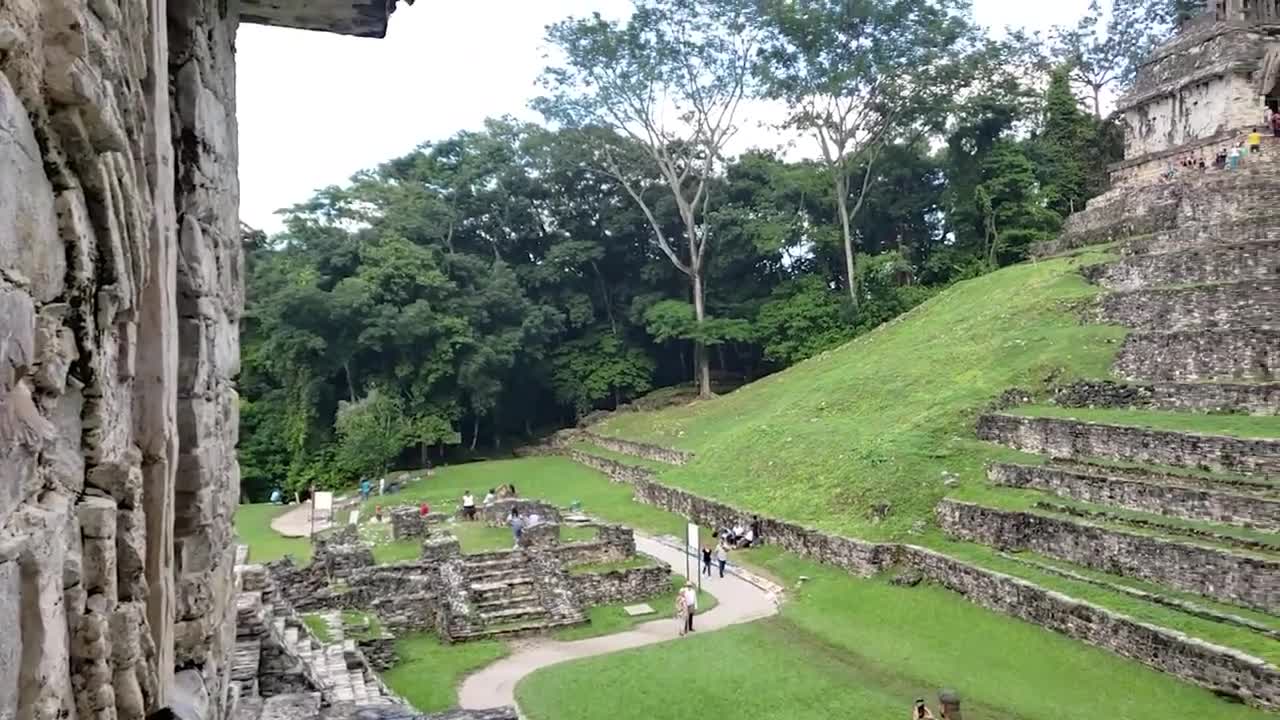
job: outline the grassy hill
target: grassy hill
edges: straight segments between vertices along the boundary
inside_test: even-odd
[[[601,433],[694,451],[698,457],[688,465],[662,471],[662,481],[709,496],[820,528],[872,539],[900,539],[952,489],[944,485],[944,472],[959,476],[962,486],[981,483],[983,462],[1010,454],[975,440],[973,427],[976,416],[1011,386],[1035,390],[1050,380],[1105,376],[1124,328],[1079,323],[1079,307],[1097,292],[1076,272],[1107,257],[1095,252],[1012,267],[960,284],[874,332],[723,397],[651,413],[622,413],[594,428]],[[871,509],[888,503],[889,516],[877,523]]]

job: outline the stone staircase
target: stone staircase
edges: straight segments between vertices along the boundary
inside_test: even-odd
[[[369,666],[358,649],[355,640],[341,638],[341,621],[336,622],[337,634],[331,642],[322,643],[311,634],[296,615],[288,615],[274,618],[274,631],[283,641],[284,647],[310,668],[310,675],[322,694],[332,702],[352,702],[364,705],[397,704],[401,702],[382,682]]]
[[[562,584],[561,571],[555,562],[550,568],[532,553],[521,551],[506,551],[465,556],[445,575],[451,587],[448,593],[450,599],[446,632],[451,641],[530,634],[585,622],[585,615],[575,605],[555,602],[556,588]]]
[[[1280,147],[1268,143],[1269,159],[1237,173],[1204,178],[1173,195],[1177,219],[1170,228],[1122,241],[1117,260],[1083,269],[1083,274],[1105,291],[1085,314],[1085,320],[1123,325],[1132,330],[1119,350],[1109,378],[1059,389],[1053,406],[1024,406],[982,415],[977,424],[978,438],[1010,449],[987,467],[988,488],[942,501],[936,515],[954,553],[970,561],[1091,602],[1195,638],[1216,652],[1242,657],[1273,674],[1280,659],[1280,535],[1280,225],[1279,218],[1255,218],[1262,198],[1280,188]],[[1243,686],[1229,691],[1247,700],[1252,690]],[[1246,188],[1241,196],[1222,191],[1225,187]]]

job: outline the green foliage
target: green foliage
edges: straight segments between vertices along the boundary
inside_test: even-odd
[[[756,332],[765,342],[764,352],[767,359],[782,365],[789,365],[836,346],[850,337],[850,331],[842,316],[842,298],[817,277],[804,277],[780,286],[762,306],[756,321]]]
[[[397,397],[375,387],[363,398],[355,402],[340,401],[335,424],[338,435],[337,459],[345,471],[352,476],[364,477],[384,474],[389,464],[405,446],[403,404]]]
[[[572,407],[580,414],[611,398],[616,402],[638,396],[651,389],[651,378],[655,368],[653,360],[639,348],[628,345],[616,335],[602,330],[597,331],[562,345],[551,353],[551,380],[557,400]]]

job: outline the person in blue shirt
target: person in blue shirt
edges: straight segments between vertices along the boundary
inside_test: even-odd
[[[360,490],[362,500],[366,500],[370,497],[372,486],[370,481],[366,478],[361,481]]]

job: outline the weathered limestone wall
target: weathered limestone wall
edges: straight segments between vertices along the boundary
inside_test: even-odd
[[[668,592],[671,588],[671,571],[667,566],[656,566],[651,567],[633,568],[595,573],[569,574],[569,583],[576,601],[582,606],[641,601]],[[656,608],[661,614],[668,608]]]
[[[235,2],[136,0],[12,0],[0,6],[0,599],[0,622],[13,631],[0,634],[0,718],[138,718],[169,700],[175,666],[185,667],[177,685],[215,718],[228,706],[229,652],[234,641],[229,510],[237,492],[233,394],[239,297],[232,39],[236,26]],[[197,317],[196,297],[218,317],[196,343],[181,336],[178,317]],[[211,409],[195,419],[196,374],[220,378],[209,386]],[[199,65],[204,92],[193,95],[190,68]],[[189,237],[197,225],[215,237],[202,243]],[[186,73],[171,84],[170,67]]]
[[[1124,341],[1113,365],[1113,371],[1121,377],[1133,379],[1143,378],[1155,380],[1190,381],[1222,379],[1269,380],[1280,378],[1280,330],[1265,330],[1253,328],[1234,328],[1223,330],[1194,330],[1175,332],[1130,333]]]
[[[615,438],[584,430],[571,431],[568,436],[576,435],[584,440],[604,449],[654,461],[677,465],[687,464],[693,457],[692,453],[654,445]]]
[[[1180,484],[1177,478],[1167,478],[1164,482],[1144,481],[1107,474],[1082,472],[1047,466],[1018,465],[1000,463],[988,467],[988,477],[994,484],[1008,487],[1031,488],[1082,501],[1114,506],[1151,514],[1258,527],[1271,530],[1280,529],[1280,501],[1245,493],[1237,494]]]
[[[1151,463],[1180,467],[1203,468],[1222,472],[1273,473],[1280,472],[1280,440],[1201,435],[1155,430],[1137,427],[1096,424],[1069,419],[988,414],[979,418],[977,433],[980,439],[1001,444],[1026,452],[1043,454],[1062,459],[1094,457]]]
[[[1272,280],[1280,278],[1280,240],[1268,242],[1252,242],[1235,245],[1211,244],[1175,252],[1146,255],[1129,255],[1119,260],[1085,268],[1083,274],[1091,281],[1109,289],[1123,291],[1161,286],[1256,280]]]
[[[1280,383],[1240,383],[1226,382],[1204,383],[1118,383],[1110,381],[1083,381],[1054,389],[1054,404],[1065,407],[1149,408],[1164,410],[1187,410],[1201,412],[1243,412],[1256,415],[1280,415]]]
[[[1093,319],[1100,322],[1113,323],[1143,331],[1170,331],[1240,327],[1280,329],[1280,279],[1247,282],[1201,285],[1192,287],[1162,288],[1107,293],[1098,298]]]
[[[1131,533],[1024,512],[1001,510],[944,499],[935,509],[939,524],[950,537],[1013,550],[1026,549],[1095,569],[1150,581],[1173,588],[1273,613],[1280,609],[1280,563],[1256,557],[1189,543],[1175,543],[1148,536]]]

